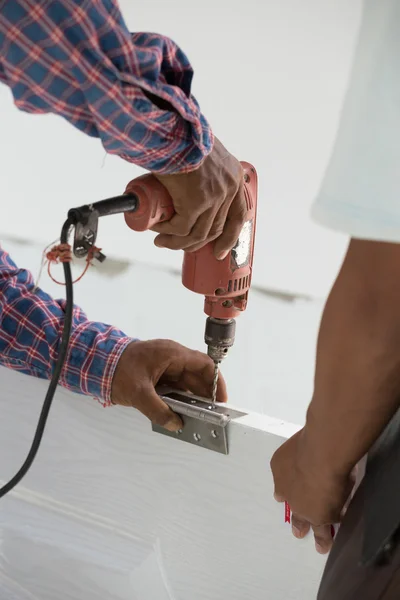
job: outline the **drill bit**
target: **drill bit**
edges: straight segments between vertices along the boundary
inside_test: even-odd
[[[219,373],[219,363],[216,361],[214,361],[214,374],[212,392],[212,404],[214,405],[216,401],[217,390]]]
[[[208,317],[206,321],[204,340],[207,346],[207,353],[214,363],[214,374],[211,399],[212,400],[213,408],[217,398],[217,389],[219,377],[219,365],[223,361],[234,342],[235,336],[235,321],[233,318],[227,319],[220,319],[212,317]]]

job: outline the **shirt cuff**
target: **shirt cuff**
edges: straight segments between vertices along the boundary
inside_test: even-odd
[[[74,329],[71,335],[65,364],[60,379],[59,384],[65,388],[77,393],[94,397],[105,407],[111,406],[111,393],[112,383],[116,367],[121,356],[128,345],[136,340],[123,334],[120,330],[103,324],[90,321],[79,325]]]
[[[117,154],[123,159],[152,172],[159,174],[181,174],[197,170],[212,150],[214,145],[214,135],[208,122],[199,110],[189,116],[188,111],[180,111],[175,112],[160,110],[152,105],[149,99],[145,101],[151,107],[152,123],[147,122],[148,131],[146,145],[141,151],[129,149],[120,150],[120,142],[111,139],[104,143],[107,152]],[[131,133],[132,137],[136,128],[142,128],[144,123],[136,123],[132,125]],[[195,107],[199,107],[193,97],[189,102]],[[160,135],[159,127],[163,127],[164,134]],[[159,91],[160,97],[164,97]]]

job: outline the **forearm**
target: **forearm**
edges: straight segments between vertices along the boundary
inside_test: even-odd
[[[349,473],[351,469],[371,447],[399,406],[400,392],[400,276],[400,245],[360,241],[352,241],[340,273],[327,302],[321,324],[318,343],[314,395],[308,411],[303,444],[306,453],[313,456],[313,462],[339,476]]]
[[[100,138],[106,150],[151,171],[163,174],[195,170],[212,149],[213,136],[210,128],[191,92],[193,70],[187,57],[173,41],[164,36],[151,33],[129,33],[116,0],[89,0],[84,3],[74,0],[57,0],[51,3],[38,3],[33,0],[8,0],[3,3],[0,18],[0,36],[5,39],[4,48],[11,48],[0,57],[0,80],[10,86],[17,108],[34,113],[54,113],[63,117],[76,127],[91,136]]]
[[[31,274],[23,269],[18,269],[5,251],[0,248],[0,364],[39,378],[50,379],[57,359],[64,319],[64,301],[55,300],[40,289],[36,289]],[[75,392],[96,397],[105,405],[110,405],[112,382],[116,366],[123,351],[132,340],[117,328],[101,323],[89,321],[84,313],[78,307],[74,307],[72,331],[66,360],[60,379],[61,385]]]

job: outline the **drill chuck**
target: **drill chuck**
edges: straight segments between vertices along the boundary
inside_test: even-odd
[[[221,362],[227,354],[229,349],[233,346],[235,339],[235,335],[236,323],[234,319],[219,319],[211,317],[208,317],[206,321],[205,334],[204,338],[208,349],[208,355],[217,363]]]

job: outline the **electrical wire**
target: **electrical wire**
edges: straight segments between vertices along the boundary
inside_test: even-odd
[[[72,279],[71,266],[69,262],[64,262],[63,265],[66,288],[66,301],[64,322],[61,340],[57,359],[47,392],[43,404],[31,446],[26,458],[24,462],[18,471],[4,486],[0,488],[0,498],[5,496],[9,492],[20,482],[30,469],[34,461],[40,446],[48,417],[67,354],[72,325],[73,309],[73,284]],[[64,244],[68,243],[68,239],[70,228],[75,224],[74,220],[69,218],[65,222],[62,228],[60,243]]]

